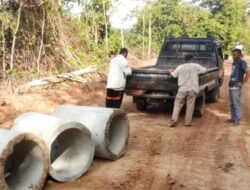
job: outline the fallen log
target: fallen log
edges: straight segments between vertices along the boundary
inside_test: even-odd
[[[66,80],[66,79],[69,80],[77,82],[82,83],[86,82],[86,80],[79,76],[86,74],[96,72],[96,67],[92,66],[84,69],[79,70],[68,73],[60,74],[54,77],[49,77],[41,79],[34,80],[25,84],[26,85],[24,86],[29,88],[39,86],[51,84],[60,83]]]
[[[64,75],[60,75],[56,77],[60,78],[64,80],[65,79],[70,80],[76,82],[83,83],[87,81],[81,77],[77,76],[79,77],[76,76]]]

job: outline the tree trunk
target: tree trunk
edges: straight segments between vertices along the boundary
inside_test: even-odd
[[[152,15],[150,12],[149,23],[149,37],[148,52],[148,59],[150,59],[151,55],[151,51],[152,37],[152,25],[151,27],[152,23]]]
[[[104,21],[105,23],[105,40],[106,48],[107,58],[109,53],[108,36],[108,28],[107,17],[106,13],[105,0],[102,0],[103,6]]]
[[[13,38],[11,52],[10,68],[12,71],[13,67],[13,63],[15,51],[15,45],[17,33],[19,29],[21,15],[22,5],[21,3],[18,11],[18,13],[17,24],[15,32]]]
[[[143,12],[143,35],[142,33],[143,38],[142,41],[143,39],[142,46],[142,59],[144,59],[145,51],[145,15]]]
[[[94,30],[95,40],[95,44],[97,47],[98,43],[98,27],[96,26],[94,26]]]
[[[41,40],[40,45],[39,52],[37,60],[37,72],[40,73],[40,63],[42,54],[43,46],[44,36],[45,22],[45,11],[43,8],[43,15],[42,26],[41,30],[42,28],[41,35]]]
[[[6,69],[5,56],[5,40],[4,27],[5,29],[3,22],[2,24],[2,32],[1,30],[2,34],[2,66],[3,76],[5,79],[5,69],[6,71],[5,67]]]
[[[121,28],[121,47],[124,48],[124,39],[123,28]]]

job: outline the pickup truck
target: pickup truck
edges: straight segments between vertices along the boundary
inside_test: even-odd
[[[155,103],[160,104],[164,103],[169,104],[173,104],[176,95],[178,90],[177,79],[173,78],[168,71],[170,69],[174,69],[178,66],[184,63],[184,57],[187,55],[193,55],[194,59],[194,63],[200,64],[208,69],[206,73],[199,75],[199,81],[200,91],[196,98],[194,116],[201,117],[203,114],[206,101],[215,102],[219,99],[220,87],[223,82],[224,71],[223,66],[224,59],[223,58],[222,49],[216,39],[212,38],[167,38],[162,47],[157,61],[155,65],[151,66],[134,69],[131,76],[128,77],[125,92],[129,96],[133,96],[133,102],[135,103],[138,110],[142,111],[146,110],[148,106]]]

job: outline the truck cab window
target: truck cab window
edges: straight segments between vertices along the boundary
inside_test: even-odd
[[[223,59],[223,55],[222,50],[219,46],[219,48],[217,48],[219,58],[222,59]]]

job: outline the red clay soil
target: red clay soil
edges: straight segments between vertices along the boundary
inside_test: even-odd
[[[183,117],[181,118],[179,123],[176,128],[169,128],[166,126],[170,119],[172,113],[161,109],[153,108],[143,113],[136,110],[131,97],[125,97],[122,108],[127,112],[130,121],[131,131],[129,143],[126,155],[122,158],[116,161],[110,161],[98,159],[94,160],[93,164],[87,173],[78,180],[68,183],[59,183],[49,180],[44,189],[47,190],[162,190],[250,190],[250,131],[249,127],[250,121],[250,81],[244,86],[242,100],[243,118],[240,126],[234,127],[224,121],[229,118],[227,84],[231,67],[227,62],[225,65],[226,73],[224,84],[221,90],[221,96],[218,103],[211,104],[207,104],[205,113],[203,117],[194,119],[195,127],[184,127],[182,123]],[[98,81],[82,85],[77,84],[60,87],[60,89],[44,90],[38,92],[21,95],[13,95],[3,92],[1,97],[4,97],[7,105],[0,106],[0,124],[2,128],[10,128],[14,118],[20,114],[29,111],[33,111],[45,113],[51,113],[56,106],[60,104],[67,103],[89,106],[104,106],[105,100],[105,80]],[[132,65],[140,66],[142,64],[135,64]]]

